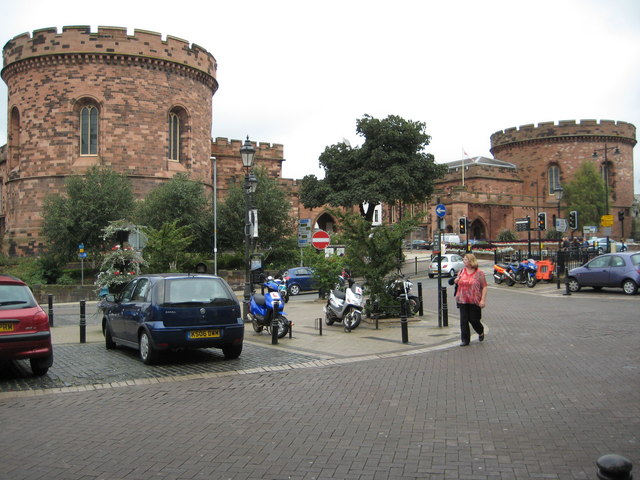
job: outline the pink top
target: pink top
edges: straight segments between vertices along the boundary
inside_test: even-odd
[[[458,275],[458,292],[456,297],[457,303],[464,304],[472,304],[479,305],[482,298],[482,289],[487,286],[487,284],[484,272],[478,269],[474,273],[469,273],[466,267]]]

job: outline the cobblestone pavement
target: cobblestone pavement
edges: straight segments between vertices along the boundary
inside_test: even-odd
[[[586,292],[565,297],[551,289],[513,289],[492,286],[483,316],[489,330],[482,345],[474,335],[471,345],[426,352],[408,352],[373,358],[346,358],[328,361],[291,358],[287,351],[283,363],[245,370],[200,372],[203,362],[217,368],[234,362],[202,357],[219,354],[206,352],[183,361],[195,371],[192,375],[144,378],[135,383],[119,382],[112,388],[93,388],[20,396],[0,393],[0,436],[3,446],[0,479],[274,479],[439,479],[514,480],[535,479],[581,480],[596,479],[595,459],[610,452],[626,456],[637,468],[640,463],[640,296],[628,297],[618,291]],[[271,357],[276,350],[255,344],[243,353],[243,362],[253,355]],[[148,370],[132,358],[136,354],[122,349],[112,358]],[[96,355],[101,355],[105,347],[96,344]],[[171,362],[153,368],[175,368]]]

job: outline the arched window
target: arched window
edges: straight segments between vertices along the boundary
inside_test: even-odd
[[[98,138],[99,112],[97,107],[93,105],[84,105],[80,111],[80,155],[98,155]]]
[[[555,190],[560,186],[560,175],[559,168],[557,165],[553,165],[548,168],[548,195],[554,195]]]
[[[180,161],[180,149],[181,125],[180,118],[176,112],[172,111],[169,115],[169,159],[171,160]]]

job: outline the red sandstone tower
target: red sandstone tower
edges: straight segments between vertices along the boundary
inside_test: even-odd
[[[138,30],[129,36],[124,28],[101,27],[93,34],[88,26],[64,27],[61,35],[54,29],[42,29],[15,37],[3,49],[4,68],[0,74],[8,86],[8,137],[5,167],[2,172],[4,214],[4,251],[10,254],[30,254],[40,248],[41,209],[45,195],[63,192],[65,177],[84,173],[91,165],[105,166],[130,177],[136,196],[143,196],[153,187],[180,172],[190,173],[192,179],[211,185],[211,157],[212,98],[218,87],[215,58],[203,48],[170,36],[164,40],[156,33]]]

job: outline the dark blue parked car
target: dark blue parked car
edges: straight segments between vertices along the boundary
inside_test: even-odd
[[[294,267],[296,268],[291,268],[285,271],[282,276],[286,282],[290,295],[297,295],[302,291],[316,290],[314,275],[314,270],[309,267]]]
[[[126,285],[119,295],[108,295],[102,322],[106,348],[113,349],[119,344],[138,349],[142,360],[147,364],[155,363],[161,350],[187,348],[220,348],[227,359],[237,358],[242,352],[244,329],[239,303],[236,296],[224,279],[213,275],[171,274],[152,274],[137,277]]]

